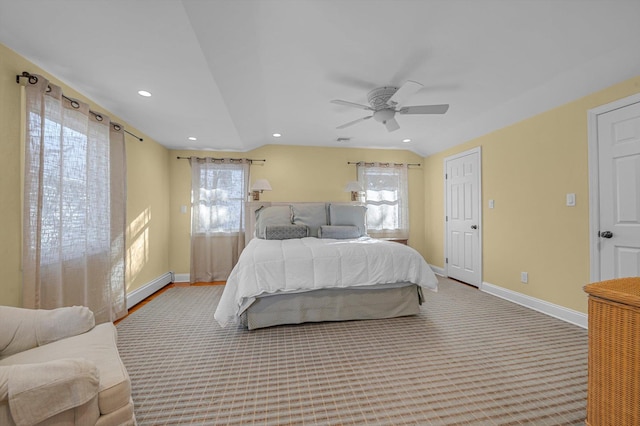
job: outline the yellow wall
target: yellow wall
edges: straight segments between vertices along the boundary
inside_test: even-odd
[[[190,167],[187,160],[176,160],[176,156],[203,156],[266,159],[264,164],[256,163],[251,166],[251,182],[261,178],[268,179],[273,189],[262,194],[261,199],[267,201],[338,201],[345,202],[350,200],[350,194],[343,191],[344,186],[350,181],[357,179],[355,165],[347,165],[348,162],[366,161],[423,163],[422,157],[408,151],[400,150],[384,150],[267,145],[245,153],[189,151],[172,151],[170,163],[171,177],[171,267],[177,274],[189,273],[189,253],[190,215],[180,213],[180,205],[190,206]],[[424,181],[422,166],[409,168],[410,232],[409,244],[425,256],[424,225]]]
[[[170,271],[169,258],[170,235],[169,150],[142,135],[145,141],[139,142],[132,138],[127,138],[127,278],[127,291],[129,292],[149,282]]]
[[[15,83],[15,75],[21,73],[28,64],[23,60],[5,47],[0,44],[0,269],[3,273],[3,278],[0,282],[0,305],[20,306],[22,301],[21,284],[21,162],[20,126],[21,114],[20,108],[21,96],[21,87]]]
[[[483,236],[483,281],[585,313],[586,299],[581,287],[589,282],[589,230],[587,142],[587,110],[640,91],[640,76],[606,89],[424,159],[408,151],[268,145],[246,153],[169,151],[145,136],[142,144],[127,136],[128,194],[127,200],[129,292],[170,270],[180,274],[189,272],[189,214],[180,213],[180,205],[190,205],[190,167],[186,160],[177,160],[176,156],[227,156],[266,159],[266,163],[252,166],[252,181],[266,177],[275,189],[262,195],[265,201],[348,201],[350,195],[342,190],[347,182],[356,178],[356,168],[347,161],[380,161],[422,163],[422,167],[410,169],[410,243],[433,265],[444,268],[444,204],[443,161],[445,157],[478,146],[482,146]],[[0,44],[0,220],[0,269],[5,274],[0,286],[0,304],[17,306],[21,305],[21,164],[20,111],[21,87],[15,83],[15,76],[24,70],[51,76],[14,52]],[[565,193],[576,193],[576,207],[565,207]],[[53,82],[62,86],[68,95],[88,100],[52,77]],[[529,284],[520,283],[520,271],[529,271]],[[487,209],[488,199],[495,199],[495,209]],[[89,101],[95,111],[103,110]]]
[[[640,76],[491,133],[454,148],[425,159],[426,258],[430,264],[444,267],[444,198],[443,161],[445,157],[479,146],[482,148],[483,281],[578,311],[587,312],[587,298],[581,288],[590,281],[589,252],[589,211],[587,110],[640,92]],[[576,207],[566,207],[565,202],[566,193],[576,193]],[[529,284],[520,283],[521,271],[529,272]],[[489,199],[495,200],[495,209],[488,209]]]
[[[113,115],[103,109],[13,51],[0,43],[0,225],[0,269],[3,273],[3,278],[0,282],[0,305],[22,306],[21,281],[21,185],[22,166],[21,153],[23,145],[21,135],[21,86],[17,84],[14,77],[24,71],[43,75],[62,87],[66,95],[88,102],[94,111],[103,112],[114,120],[123,123],[128,130],[144,138],[144,142],[139,142],[134,138],[126,136],[128,173],[127,222],[130,231],[137,230],[144,224],[145,244],[140,244],[140,238],[129,238],[127,242],[129,272],[127,282],[128,291],[132,290],[169,271],[168,247],[169,243],[169,182],[168,167],[169,151]]]

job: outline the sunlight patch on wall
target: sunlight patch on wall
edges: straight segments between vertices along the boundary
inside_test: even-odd
[[[129,246],[127,252],[127,277],[126,281],[128,290],[146,264],[149,260],[149,226],[151,218],[150,207],[147,207],[130,223],[127,229],[127,239]]]

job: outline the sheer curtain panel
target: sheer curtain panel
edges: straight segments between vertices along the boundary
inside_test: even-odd
[[[25,307],[45,309],[76,305],[88,306],[93,312],[98,323],[112,321],[126,315],[125,281],[125,157],[123,128],[105,116],[93,114],[86,103],[68,100],[62,94],[61,88],[51,84],[40,75],[37,82],[26,86],[26,120],[23,239],[23,302]]]
[[[409,235],[409,224],[408,175],[408,164],[368,163],[357,163],[358,181],[363,185],[365,193],[367,211],[366,215],[368,235],[378,238],[397,238],[406,239]]]
[[[203,158],[190,157],[192,172],[192,209],[190,282],[209,282],[226,280],[235,265],[244,246],[244,208],[248,193],[249,171],[249,160],[243,160]]]

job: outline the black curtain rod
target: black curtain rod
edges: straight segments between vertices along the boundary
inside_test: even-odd
[[[245,159],[235,158],[225,158],[205,157],[196,157],[196,159],[201,160],[209,159],[216,160],[223,160],[228,159],[232,161],[240,161],[245,160]],[[266,162],[266,159],[246,159],[246,160],[250,162],[250,163],[255,162]],[[177,156],[177,159],[182,160],[187,160],[193,157],[185,157]]]
[[[27,78],[28,84],[36,84],[38,80],[38,77],[27,72],[23,71],[21,75],[16,75],[16,83],[20,84],[20,78]],[[77,100],[68,97],[63,94],[62,95],[63,98],[69,101],[74,108],[79,108],[79,104]],[[97,121],[102,121],[103,119],[102,115],[90,110],[89,112],[96,117]],[[126,133],[136,138],[142,143],[143,139],[125,129],[123,129]],[[121,129],[120,125],[115,124],[114,127],[117,131]],[[47,91],[51,90],[49,86]]]
[[[346,164],[351,165],[355,165],[362,164],[364,165],[371,166],[375,164],[374,162],[349,162]],[[391,166],[402,165],[406,163],[396,163],[382,162],[378,162],[379,165],[384,166]],[[405,165],[410,166],[421,166],[421,164],[419,163],[408,163]]]

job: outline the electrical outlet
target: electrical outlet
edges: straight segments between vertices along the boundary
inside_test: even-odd
[[[521,272],[521,282],[524,283],[528,283],[528,272]]]

